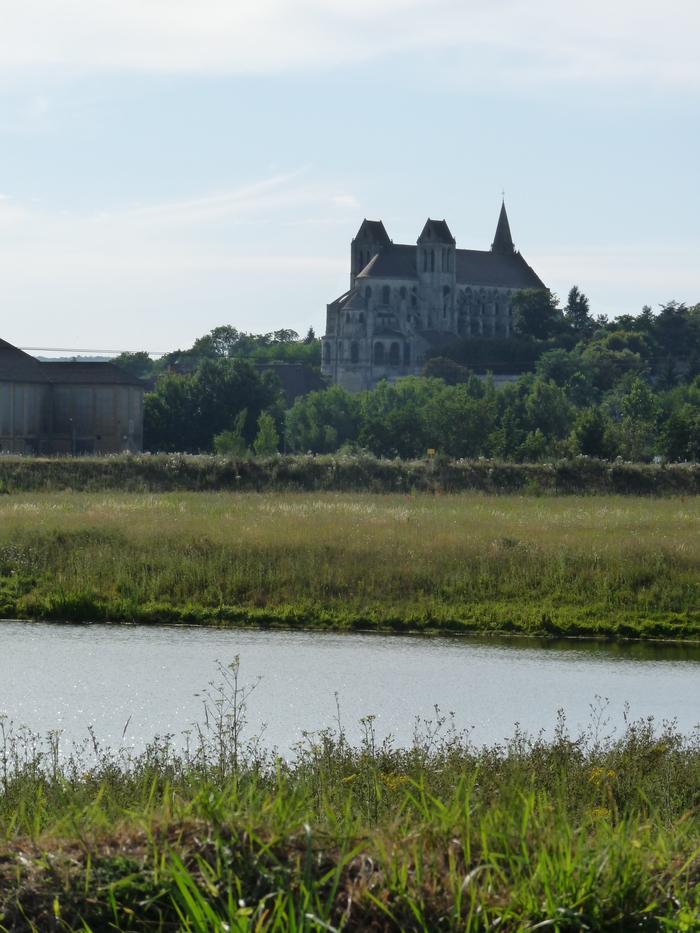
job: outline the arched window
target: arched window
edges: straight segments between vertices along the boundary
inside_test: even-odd
[[[435,255],[434,250],[431,249],[430,254],[430,271],[433,272],[435,271]]]
[[[323,349],[324,364],[330,364],[331,358],[331,348],[329,342],[324,342]]]
[[[410,366],[411,354],[410,344],[406,343],[404,346],[404,366]]]
[[[344,350],[342,341],[339,341],[338,346],[338,360],[343,360]]]
[[[363,262],[363,255],[362,251],[359,251],[358,258],[358,271],[361,271],[364,265]]]
[[[368,303],[372,296],[372,290],[370,286],[366,286],[364,296],[365,297],[365,301]]]
[[[351,349],[350,353],[351,357],[351,363],[356,365],[359,361],[359,349],[357,341],[353,341],[351,344]]]
[[[384,346],[382,342],[377,342],[374,346],[374,361],[375,365],[383,365],[384,361]]]
[[[428,272],[428,255],[427,250],[423,249],[423,268],[424,272]]]
[[[392,342],[390,349],[390,364],[393,366],[400,366],[400,347],[398,342]]]
[[[346,312],[346,323],[348,323],[348,325],[351,321],[351,316],[349,312]]]
[[[407,296],[407,291],[405,286],[400,287],[400,296],[402,300],[405,300]]]
[[[411,306],[415,308],[417,305],[417,299],[416,295],[412,294],[411,297]]]
[[[382,303],[387,306],[390,302],[391,296],[391,291],[389,286],[385,285],[382,289]]]
[[[363,312],[360,312],[358,316],[358,321],[361,325],[365,323],[365,316]]]

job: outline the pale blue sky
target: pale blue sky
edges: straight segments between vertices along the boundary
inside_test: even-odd
[[[414,242],[428,216],[446,219],[460,247],[489,248],[504,187],[513,236],[524,256],[561,298],[575,282],[590,296],[594,313],[638,312],[644,303],[700,300],[699,194],[700,7],[686,0],[595,0],[570,6],[553,0],[316,0],[197,0],[26,1],[19,6],[0,0],[0,336],[22,346],[162,350],[188,346],[195,337],[222,323],[255,332],[285,327],[323,331],[325,304],[347,288],[349,243],[363,217],[382,220],[396,242]]]

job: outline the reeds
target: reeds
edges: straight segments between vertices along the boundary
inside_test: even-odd
[[[697,639],[700,632],[700,499],[667,499],[458,495],[256,494],[227,493],[125,494],[44,493],[0,498],[0,612],[7,617],[69,619],[201,622],[211,624],[278,624],[286,626],[577,634]]]
[[[210,726],[203,725],[193,746],[180,749],[170,737],[154,741],[140,756],[104,750],[91,738],[64,760],[54,754],[55,736],[43,744],[27,732],[17,736],[4,721],[0,837],[0,928],[8,930],[194,930],[198,931],[425,930],[694,930],[700,928],[700,783],[700,735],[680,736],[671,723],[657,730],[652,721],[630,722],[621,736],[606,734],[604,702],[594,710],[589,729],[572,737],[562,718],[551,742],[516,731],[504,745],[478,749],[437,712],[431,721],[418,723],[411,747],[376,742],[370,717],[360,747],[350,747],[341,726],[306,738],[289,761],[243,741],[228,713],[235,707],[239,726],[245,719],[245,692],[231,679],[210,695]]]

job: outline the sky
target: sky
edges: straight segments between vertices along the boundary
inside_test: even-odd
[[[382,220],[394,242],[415,242],[428,216],[447,220],[459,248],[490,248],[504,190],[515,246],[561,300],[575,283],[589,296],[594,314],[638,313],[644,304],[700,301],[700,118],[700,3],[690,0],[376,0],[22,0],[0,0],[0,337],[22,347],[73,351],[175,350],[222,323],[256,334],[281,328],[325,330],[325,305],[348,288],[350,242],[364,217]]]

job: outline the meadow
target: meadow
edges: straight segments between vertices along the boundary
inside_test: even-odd
[[[0,497],[0,615],[18,618],[274,625],[301,627],[697,639],[700,633],[700,499],[603,496],[491,496],[474,492],[449,495],[418,494],[294,493],[59,493],[16,494]]]
[[[101,748],[92,734],[66,758],[59,754],[56,732],[42,739],[0,717],[0,930],[125,931],[129,930],[282,933],[347,930],[477,931],[538,929],[603,931],[700,929],[700,787],[700,734],[680,735],[673,725],[631,720],[619,736],[607,729],[604,702],[593,709],[588,726],[572,735],[562,717],[550,742],[515,731],[499,746],[476,748],[440,714],[416,724],[413,742],[404,749],[376,741],[372,716],[363,720],[364,736],[358,748],[347,743],[339,710],[336,726],[306,737],[286,761],[243,737],[250,692],[238,682],[236,661],[207,690],[207,715],[182,751],[168,737],[156,738],[141,754]]]

